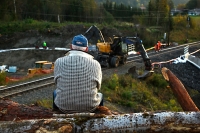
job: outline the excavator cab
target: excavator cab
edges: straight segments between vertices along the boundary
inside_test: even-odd
[[[106,66],[106,67],[110,66],[111,67],[118,67],[120,63],[121,64],[126,64],[127,59],[128,55],[128,51],[127,44],[124,39],[123,37],[118,37],[114,36],[112,41],[108,42],[103,42],[97,43],[97,46],[99,50],[98,58],[97,59],[100,63],[102,66]]]

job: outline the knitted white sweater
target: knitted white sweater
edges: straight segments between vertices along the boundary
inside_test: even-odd
[[[66,56],[59,58],[55,61],[54,74],[54,80],[56,84],[56,91],[57,95],[55,99],[55,103],[58,107],[58,108],[64,112],[68,113],[83,112],[91,112],[99,105],[102,98],[102,95],[98,93],[98,89],[99,91],[101,87],[102,78],[102,74],[101,67],[98,61],[94,60],[92,56],[84,52],[80,51],[76,51],[72,50],[67,53]]]

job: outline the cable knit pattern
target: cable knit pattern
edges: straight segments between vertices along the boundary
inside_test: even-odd
[[[54,80],[56,84],[56,89],[57,95],[55,99],[55,103],[59,108],[61,110],[67,113],[82,112],[90,112],[94,110],[100,103],[100,102],[102,98],[101,92],[99,95],[98,91],[101,87],[102,75],[101,67],[98,61],[94,60],[92,56],[84,52],[80,51],[76,51],[72,50],[67,53],[66,56],[59,58],[55,61],[54,76]]]

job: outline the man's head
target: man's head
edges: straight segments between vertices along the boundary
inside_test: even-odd
[[[72,41],[71,49],[79,50],[87,52],[88,50],[88,41],[86,37],[80,34],[81,35],[74,36],[73,40]]]

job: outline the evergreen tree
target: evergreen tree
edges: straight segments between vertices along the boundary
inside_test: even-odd
[[[15,14],[16,16],[15,12],[16,10],[15,9],[17,1],[13,0],[15,1],[11,0],[1,0],[0,3],[0,20],[7,20],[8,21],[16,19],[15,18]]]
[[[198,5],[200,2],[197,2],[200,0],[189,0],[189,1],[186,5],[187,10],[188,9],[191,9],[198,8]]]

